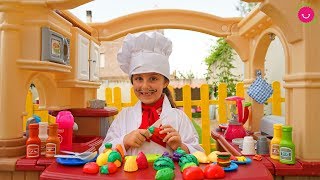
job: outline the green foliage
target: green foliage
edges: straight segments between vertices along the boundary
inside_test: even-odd
[[[194,79],[195,78],[194,74],[190,69],[188,72],[184,73],[179,71],[177,73],[179,74],[174,78],[179,79]]]
[[[239,77],[232,74],[231,70],[235,68],[233,64],[234,58],[234,54],[233,50],[230,46],[225,40],[224,38],[219,38],[216,45],[211,47],[210,55],[204,59],[207,66],[207,70],[206,79],[209,85],[211,81],[212,83],[210,87],[210,93],[214,93],[214,97],[217,97],[218,93],[217,88],[220,83],[225,83],[227,84],[227,88],[228,96],[232,96],[235,95],[236,89],[236,83],[239,82]]]
[[[196,130],[198,134],[199,138],[199,144],[202,144],[202,129],[197,122],[193,119],[192,118],[192,123]],[[216,143],[216,142],[211,136],[210,139],[210,143],[213,144],[211,143]],[[211,149],[211,153],[213,151],[215,151],[215,149]]]
[[[240,12],[240,16],[244,17],[245,16],[259,3],[249,3],[241,1],[239,1],[239,5],[237,6],[236,7],[237,11]]]

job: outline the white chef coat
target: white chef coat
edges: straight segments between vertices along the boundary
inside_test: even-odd
[[[172,108],[167,96],[164,96],[162,111],[160,115],[160,119],[162,120],[162,125],[171,125],[174,129],[178,131],[181,137],[182,142],[186,145],[191,153],[196,151],[200,151],[205,152],[199,144],[199,138],[197,133],[192,123],[188,117],[183,111],[176,108]],[[123,140],[124,136],[132,131],[137,129],[140,127],[142,119],[142,114],[141,101],[139,101],[132,107],[124,108],[117,116],[108,130],[107,134],[104,140],[102,145],[99,149],[100,154],[104,149],[104,144],[108,142],[113,144],[113,148],[117,144],[121,144],[124,150]],[[145,141],[140,148],[135,148],[131,147],[124,153],[127,155],[136,155],[141,151],[147,154],[161,154],[167,151],[172,155],[173,151],[167,144],[166,148],[152,141]]]

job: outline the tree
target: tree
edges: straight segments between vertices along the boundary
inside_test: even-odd
[[[241,14],[239,15],[243,17],[245,16],[259,3],[247,3],[240,0],[239,3],[238,7],[237,5],[236,7],[237,11]]]
[[[209,85],[212,81],[212,84],[210,87],[210,96],[212,92],[216,98],[218,94],[217,89],[219,83],[227,83],[227,96],[231,96],[235,95],[236,89],[236,83],[240,81],[240,77],[233,75],[231,71],[234,67],[232,62],[234,61],[234,52],[231,46],[226,42],[224,38],[220,38],[216,41],[216,45],[212,46],[210,51],[210,55],[204,59],[207,66],[207,70],[206,79]],[[236,8],[240,13],[241,17],[246,15],[259,3],[247,3],[240,0],[239,4]],[[212,71],[216,70],[216,72]]]
[[[209,85],[210,84],[211,84],[210,89],[210,93],[214,93],[214,97],[217,97],[218,93],[217,88],[220,83],[226,83],[227,85],[227,96],[231,96],[235,95],[236,89],[236,83],[239,82],[240,78],[232,73],[231,70],[235,68],[232,62],[234,61],[234,52],[230,45],[226,42],[224,38],[220,38],[217,40],[217,44],[211,47],[210,55],[204,59],[207,69],[206,79]]]

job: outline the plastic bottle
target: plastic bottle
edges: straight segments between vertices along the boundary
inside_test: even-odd
[[[39,124],[29,124],[29,137],[26,142],[26,158],[39,158],[40,156],[40,151],[41,141],[39,137],[38,138],[39,130]]]
[[[47,130],[48,132],[48,122],[39,122],[39,134],[38,138],[39,137],[41,141],[41,145],[40,149],[41,155],[45,155],[46,149],[46,141],[48,137]]]
[[[283,126],[282,129],[282,138],[280,144],[280,162],[286,164],[295,164],[295,146],[292,141],[292,127],[290,126]]]
[[[60,140],[58,136],[58,124],[56,123],[54,123],[49,125],[49,134],[48,138],[46,142],[46,151],[45,156],[48,157],[54,157],[54,155],[59,154],[60,150]]]
[[[281,130],[282,124],[275,124],[273,125],[274,131],[274,135],[270,143],[270,156],[272,159],[279,160],[280,145],[281,137]]]
[[[72,149],[72,140],[73,130],[74,118],[70,111],[60,111],[57,116],[56,119],[56,123],[58,123],[58,135],[60,139],[60,149],[63,150],[71,151]]]

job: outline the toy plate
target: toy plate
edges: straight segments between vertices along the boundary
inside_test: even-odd
[[[233,171],[237,169],[238,169],[238,165],[235,163],[231,162],[230,166],[227,167],[223,167],[224,171],[227,171],[225,172],[229,171]]]
[[[234,160],[230,161],[237,164],[249,164],[253,161],[249,158],[247,156],[245,161],[240,161]]]
[[[95,159],[99,156],[97,155],[96,157],[90,160],[87,160],[87,161],[75,158],[56,158],[57,163],[64,165],[71,166],[78,166],[86,164],[88,162],[92,162],[97,160]]]

